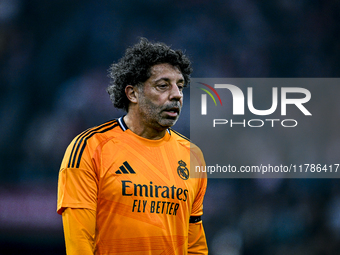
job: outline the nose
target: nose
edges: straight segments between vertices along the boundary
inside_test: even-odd
[[[180,87],[176,85],[178,84],[173,84],[170,92],[170,100],[181,100],[183,96],[182,88],[180,88]]]

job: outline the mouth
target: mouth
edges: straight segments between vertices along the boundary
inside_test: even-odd
[[[169,116],[173,117],[177,117],[179,115],[180,111],[181,110],[177,107],[173,107],[165,110],[163,111],[169,115]]]

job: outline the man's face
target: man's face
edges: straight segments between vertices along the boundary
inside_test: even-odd
[[[182,74],[178,68],[166,63],[164,64],[157,64],[151,68],[151,77],[139,88],[138,103],[140,116],[145,125],[149,126],[157,130],[163,130],[172,126],[176,123],[180,113],[183,101],[183,95],[182,91],[184,86],[184,79]]]

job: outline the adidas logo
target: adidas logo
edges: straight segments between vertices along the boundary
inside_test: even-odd
[[[118,170],[114,173],[119,174],[135,174],[135,172],[132,168],[128,163],[126,160],[119,168],[121,170]]]

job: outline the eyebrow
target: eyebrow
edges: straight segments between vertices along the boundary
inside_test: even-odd
[[[162,77],[154,81],[156,83],[163,80],[165,81],[169,81],[170,79],[166,77]],[[182,78],[180,79],[175,83],[181,82],[184,82],[184,78]]]

